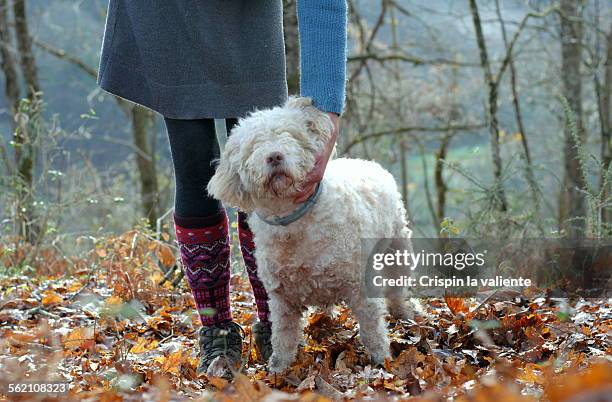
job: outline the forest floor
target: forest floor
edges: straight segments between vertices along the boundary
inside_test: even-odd
[[[159,401],[195,399],[245,402],[250,401],[402,400],[421,401],[457,400],[462,401],[609,401],[612,394],[612,313],[610,300],[555,300],[536,293],[528,295],[507,293],[471,299],[424,300],[422,314],[413,322],[388,319],[393,358],[382,367],[372,367],[358,339],[358,327],[347,308],[338,307],[332,316],[313,312],[307,318],[304,343],[293,366],[284,375],[268,375],[251,343],[250,324],[257,318],[248,282],[236,274],[232,280],[232,302],[235,320],[245,327],[244,360],[242,370],[231,383],[219,378],[196,377],[198,319],[190,293],[184,284],[175,289],[170,283],[160,284],[163,274],[158,264],[169,266],[174,262],[171,248],[137,230],[118,237],[95,239],[89,252],[80,257],[65,257],[57,248],[17,248],[8,241],[0,242],[0,264],[5,271],[0,280],[0,400],[45,400],[42,394],[7,395],[8,384],[29,381],[70,383],[70,392],[46,400]]]

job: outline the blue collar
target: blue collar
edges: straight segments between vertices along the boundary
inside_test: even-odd
[[[322,185],[320,181],[316,188],[314,193],[303,203],[290,213],[284,216],[278,216],[266,217],[262,216],[259,212],[255,211],[258,217],[264,222],[269,225],[276,226],[286,226],[298,220],[302,217],[314,206],[320,195],[322,190]]]

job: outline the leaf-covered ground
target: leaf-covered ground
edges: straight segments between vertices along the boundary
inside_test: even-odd
[[[190,293],[184,285],[174,288],[169,282],[159,286],[163,274],[158,265],[172,265],[174,255],[168,246],[137,230],[118,237],[86,240],[92,249],[78,257],[66,257],[56,248],[17,247],[7,239],[0,243],[0,266],[5,271],[0,279],[0,400],[6,397],[8,383],[28,381],[60,381],[70,383],[70,393],[57,398],[107,401],[136,400],[159,401],[194,399],[230,401],[281,400],[323,401],[332,399],[437,401],[442,400],[481,401],[612,401],[612,347],[610,340],[612,317],[610,300],[552,300],[534,292],[527,296],[514,293],[484,293],[477,299],[423,300],[421,313],[415,322],[388,320],[394,358],[381,368],[371,366],[358,339],[358,328],[348,309],[338,306],[333,316],[312,311],[307,318],[304,341],[295,364],[283,375],[269,375],[259,361],[250,339],[250,325],[256,316],[248,282],[234,274],[232,296],[234,319],[245,327],[244,360],[242,370],[233,383],[217,378],[197,378],[195,371],[197,360],[196,332],[199,325]],[[21,400],[45,397],[23,394]]]

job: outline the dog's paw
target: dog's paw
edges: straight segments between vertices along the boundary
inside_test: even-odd
[[[268,366],[269,372],[274,373],[281,373],[287,369],[290,365],[292,361],[284,357],[279,356],[277,353],[273,352],[268,362]]]
[[[405,300],[402,298],[392,298],[387,300],[387,308],[389,313],[393,318],[406,321],[411,320],[415,320],[418,314],[415,313],[415,303],[411,300]]]
[[[386,358],[391,358],[390,353],[386,352],[379,352],[375,353],[370,353],[370,360],[373,365],[379,366],[383,366]]]

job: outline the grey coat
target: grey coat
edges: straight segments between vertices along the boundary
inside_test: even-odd
[[[239,117],[256,108],[263,108],[281,104],[287,96],[282,21],[282,2],[278,0],[110,0],[102,49],[98,82],[104,90],[154,110],[168,118],[185,119]]]

